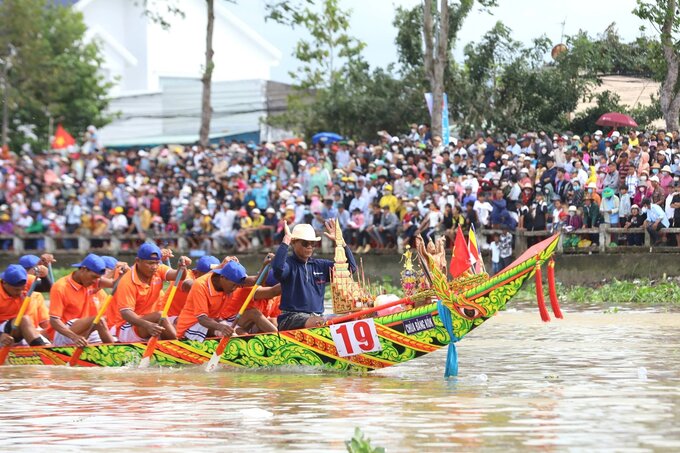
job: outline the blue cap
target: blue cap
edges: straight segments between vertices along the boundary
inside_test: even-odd
[[[204,255],[197,260],[195,270],[202,273],[207,273],[212,270],[211,265],[215,265],[220,264],[220,260],[214,256],[208,255]]]
[[[98,256],[94,254],[89,254],[79,263],[74,264],[71,266],[79,268],[84,267],[93,272],[99,275],[103,275],[106,270],[106,265],[103,259]]]
[[[25,269],[30,269],[35,267],[39,264],[40,260],[39,256],[33,255],[24,255],[19,258],[19,259],[18,263]]]
[[[145,243],[140,246],[137,254],[137,258],[144,260],[156,260],[160,261],[162,256],[160,248],[154,244],[149,243]]]
[[[0,276],[3,281],[12,286],[23,286],[26,284],[28,276],[26,270],[20,265],[14,264],[10,264],[6,269]]]
[[[106,269],[110,269],[111,270],[115,269],[116,265],[117,265],[118,261],[117,259],[111,256],[100,256],[100,258],[104,261]]]
[[[223,268],[219,269],[215,269],[212,271],[218,274],[235,283],[242,283],[243,279],[247,278],[246,270],[241,264],[235,261],[229,261]]]
[[[274,276],[273,270],[270,270],[268,274],[267,275],[264,286],[268,287],[272,287],[278,284],[279,284],[279,282]]]

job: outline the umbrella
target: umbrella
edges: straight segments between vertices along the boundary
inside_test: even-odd
[[[630,116],[620,113],[614,112],[610,112],[602,115],[596,122],[596,124],[601,126],[622,127],[638,127],[638,124]]]
[[[319,142],[325,143],[330,142],[336,142],[342,140],[343,138],[342,136],[336,133],[332,132],[319,132],[312,137],[312,144],[316,144]]]

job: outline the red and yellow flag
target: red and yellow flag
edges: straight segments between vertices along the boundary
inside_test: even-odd
[[[63,128],[61,124],[59,124],[56,129],[52,146],[53,149],[64,149],[70,146],[75,145],[75,139]]]
[[[459,224],[456,234],[450,265],[450,272],[452,277],[455,278],[459,276],[469,269],[472,265],[469,252],[462,229]]]
[[[476,274],[482,273],[485,269],[484,263],[479,250],[473,225],[471,225],[468,242],[469,250],[474,262],[474,269]]]

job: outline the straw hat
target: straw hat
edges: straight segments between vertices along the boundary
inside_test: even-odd
[[[312,241],[316,242],[321,240],[321,238],[316,236],[316,234],[313,228],[310,224],[297,224],[293,229],[291,235],[291,240],[299,240]]]

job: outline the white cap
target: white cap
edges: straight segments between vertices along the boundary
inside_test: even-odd
[[[619,131],[615,131],[610,135],[613,137],[620,137],[620,133]]]
[[[600,130],[596,130],[594,134],[592,135],[597,136],[602,136],[603,134],[604,133]]]
[[[652,182],[657,182],[657,183],[659,182],[659,178],[656,176],[652,176],[649,180]]]
[[[269,214],[270,213],[276,213],[275,209],[271,207],[268,207],[265,212]]]
[[[204,208],[201,212],[201,214],[206,216],[210,214],[209,210],[205,209]]]
[[[257,208],[253,209],[251,212],[254,214],[259,214],[262,212]]]
[[[503,154],[501,157],[502,161],[504,159],[508,160],[506,159],[510,159],[509,158],[508,154]]]

